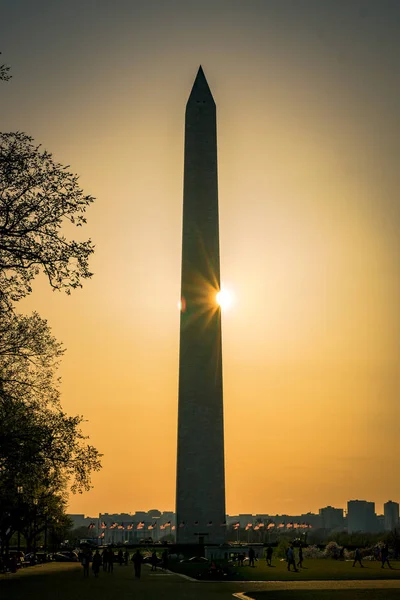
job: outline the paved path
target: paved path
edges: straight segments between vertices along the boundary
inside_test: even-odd
[[[172,573],[164,573],[160,571],[153,573],[145,566],[140,582],[133,578],[133,568],[115,565],[113,574],[103,573],[96,580],[91,571],[89,579],[83,579],[82,567],[75,563],[52,563],[50,564],[27,568],[12,575],[0,576],[0,600],[92,600],[173,600],[198,600],[206,598],[208,600],[233,600],[233,594],[247,594],[245,592],[287,590],[306,590],[375,589],[394,588],[398,589],[400,599],[400,580],[354,581],[308,581],[286,582],[196,582]]]

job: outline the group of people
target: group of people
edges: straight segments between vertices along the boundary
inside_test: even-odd
[[[298,567],[303,568],[303,549],[301,543],[298,551],[298,560],[296,565],[296,560],[294,546],[293,544],[290,544],[286,551],[287,568],[289,572],[292,566],[295,572],[298,572]]]
[[[248,557],[249,563],[248,561],[248,566],[253,567],[255,567],[255,563],[256,557],[254,549],[251,546],[248,553]],[[237,566],[244,566],[244,561],[246,557],[244,552],[240,552],[236,557],[237,562]]]
[[[113,573],[114,563],[117,560],[121,566],[125,564],[127,566],[129,562],[129,551],[126,549],[124,553],[121,548],[116,557],[112,548],[104,548],[102,554],[97,548],[94,554],[90,548],[84,548],[80,554],[80,560],[83,567],[84,577],[89,577],[89,571],[90,563],[92,563],[92,569],[95,577],[98,577],[101,567],[103,568],[103,572]]]
[[[389,548],[387,542],[382,548],[376,547],[376,551],[374,553],[376,560],[381,560],[381,568],[385,568],[385,563],[391,570],[392,568],[389,562]],[[356,563],[357,563],[363,568],[361,552],[359,548],[356,548],[355,553],[353,564],[352,566],[355,567]]]
[[[299,546],[298,555],[298,561],[296,566],[295,552],[293,544],[291,544],[286,551],[286,558],[288,565],[288,570],[291,570],[291,566],[296,571],[303,566],[303,549],[301,545]],[[250,546],[248,553],[248,566],[255,567],[255,562],[256,558],[254,549]],[[266,549],[266,561],[268,566],[272,567],[272,563],[273,549],[271,545],[268,545]],[[244,566],[245,554],[240,552],[237,556],[237,566]]]
[[[124,565],[128,567],[130,556],[128,549],[123,550],[119,550],[116,557],[114,551],[111,547],[105,547],[101,555],[98,548],[93,555],[91,548],[85,548],[80,554],[80,560],[83,567],[84,577],[88,577],[89,573],[90,563],[92,563],[92,571],[97,578],[102,565],[104,572],[112,573],[115,561],[117,560],[120,566]],[[134,573],[136,578],[140,580],[141,574],[141,566],[144,559],[138,548],[133,555],[131,560],[134,566]],[[151,564],[151,571],[157,571],[157,566],[160,562],[155,551],[153,551],[150,562]],[[165,549],[162,554],[161,565],[162,569],[166,570],[168,566],[168,551]]]

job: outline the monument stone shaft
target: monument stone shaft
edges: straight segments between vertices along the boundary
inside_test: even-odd
[[[217,160],[216,106],[203,71],[200,66],[186,107],[185,126],[184,178],[180,336],[177,473],[176,512],[177,543],[198,543],[204,535],[204,543],[222,543],[225,537],[225,487],[221,333],[221,312],[215,298],[220,286],[219,230]]]

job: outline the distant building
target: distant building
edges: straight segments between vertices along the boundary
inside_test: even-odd
[[[254,516],[251,514],[240,514],[238,515],[238,519],[241,528],[245,528],[249,523],[253,523],[254,519]]]
[[[343,509],[335,508],[331,506],[327,506],[327,507],[319,509],[319,514],[321,518],[321,528],[329,530],[340,529],[344,527],[344,513]]]
[[[68,514],[67,516],[70,518],[73,524],[73,529],[85,526],[85,518],[84,514]]]
[[[313,529],[317,529],[322,527],[322,522],[320,514],[319,514],[308,512],[309,513],[304,513],[300,515],[295,519],[298,519],[300,523],[305,523],[311,526]]]
[[[375,513],[375,503],[362,500],[353,500],[348,501],[347,508],[348,533],[359,532],[378,532],[378,524],[377,517]]]
[[[384,515],[382,514],[378,515],[376,515],[377,521],[377,529],[379,532],[383,532],[385,530],[384,521]]]
[[[152,509],[147,512],[143,511],[136,511],[134,514],[130,513],[101,513],[95,521],[96,525],[96,533],[103,544],[110,544],[137,543],[142,540],[151,538],[154,541],[158,541],[165,536],[171,534],[173,535],[175,530],[175,513],[172,511],[165,511],[162,513],[157,509]]]
[[[81,527],[89,527],[93,523],[97,526],[97,517],[87,517],[86,518],[84,514],[70,514],[66,515],[72,520],[73,525],[73,529],[75,529]]]
[[[390,500],[384,504],[384,530],[390,531],[399,526],[399,503]]]
[[[176,517],[175,512],[171,511],[163,511],[162,515],[160,518],[160,522],[166,522],[170,521],[173,527],[174,526],[176,525]]]

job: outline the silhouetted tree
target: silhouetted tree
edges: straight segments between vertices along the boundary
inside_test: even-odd
[[[8,72],[10,71],[10,67],[9,67],[4,64],[0,64],[0,81],[9,81],[7,80],[11,79],[11,74]],[[0,54],[1,56],[1,51]]]
[[[91,241],[67,240],[62,229],[66,225],[79,227],[86,223],[85,212],[94,199],[82,191],[76,175],[54,160],[51,154],[34,143],[31,137],[21,132],[0,134],[0,539],[2,549],[16,530],[23,534],[30,545],[51,517],[60,526],[71,526],[63,516],[67,485],[75,492],[90,489],[90,473],[101,469],[99,452],[86,441],[81,429],[83,417],[65,415],[60,405],[56,370],[63,351],[61,344],[55,340],[46,322],[36,313],[26,317],[15,312],[14,303],[31,292],[31,281],[42,271],[46,275],[51,287],[68,293],[92,275],[88,267],[88,260],[94,249]],[[7,81],[10,77],[8,66],[0,65],[0,80]]]
[[[52,155],[38,146],[34,146],[32,138],[21,132],[0,134],[0,294],[4,300],[15,301],[31,293],[31,282],[40,271],[45,272],[52,289],[63,289],[69,293],[71,289],[81,286],[81,280],[92,276],[88,266],[88,259],[94,250],[91,240],[80,242],[67,239],[61,231],[62,226],[67,222],[79,227],[86,222],[84,214],[87,208],[93,201],[92,197],[83,193],[78,183],[78,177],[53,160]]]
[[[80,426],[83,420],[81,416],[70,417],[64,413],[58,405],[48,407],[36,403],[31,405],[21,400],[9,397],[0,389],[0,536],[3,546],[16,530],[22,532],[29,544],[40,532],[40,520],[36,517],[41,513],[44,521],[44,506],[54,506],[55,499],[60,503],[69,483],[73,492],[79,492],[90,489],[90,475],[101,468],[99,452],[86,442],[87,438],[82,432]],[[23,491],[23,497],[18,492],[20,487]]]
[[[87,526],[79,526],[81,527],[74,528],[70,528],[66,533],[67,539],[68,539],[71,546],[79,546],[80,542],[80,540],[89,538],[88,531],[89,531]]]
[[[20,315],[11,310],[0,312],[0,385],[2,389],[9,397],[24,401],[29,404],[56,404],[59,399],[58,380],[55,375],[62,355],[64,351],[61,344],[52,336],[48,323],[35,312],[30,316]]]

